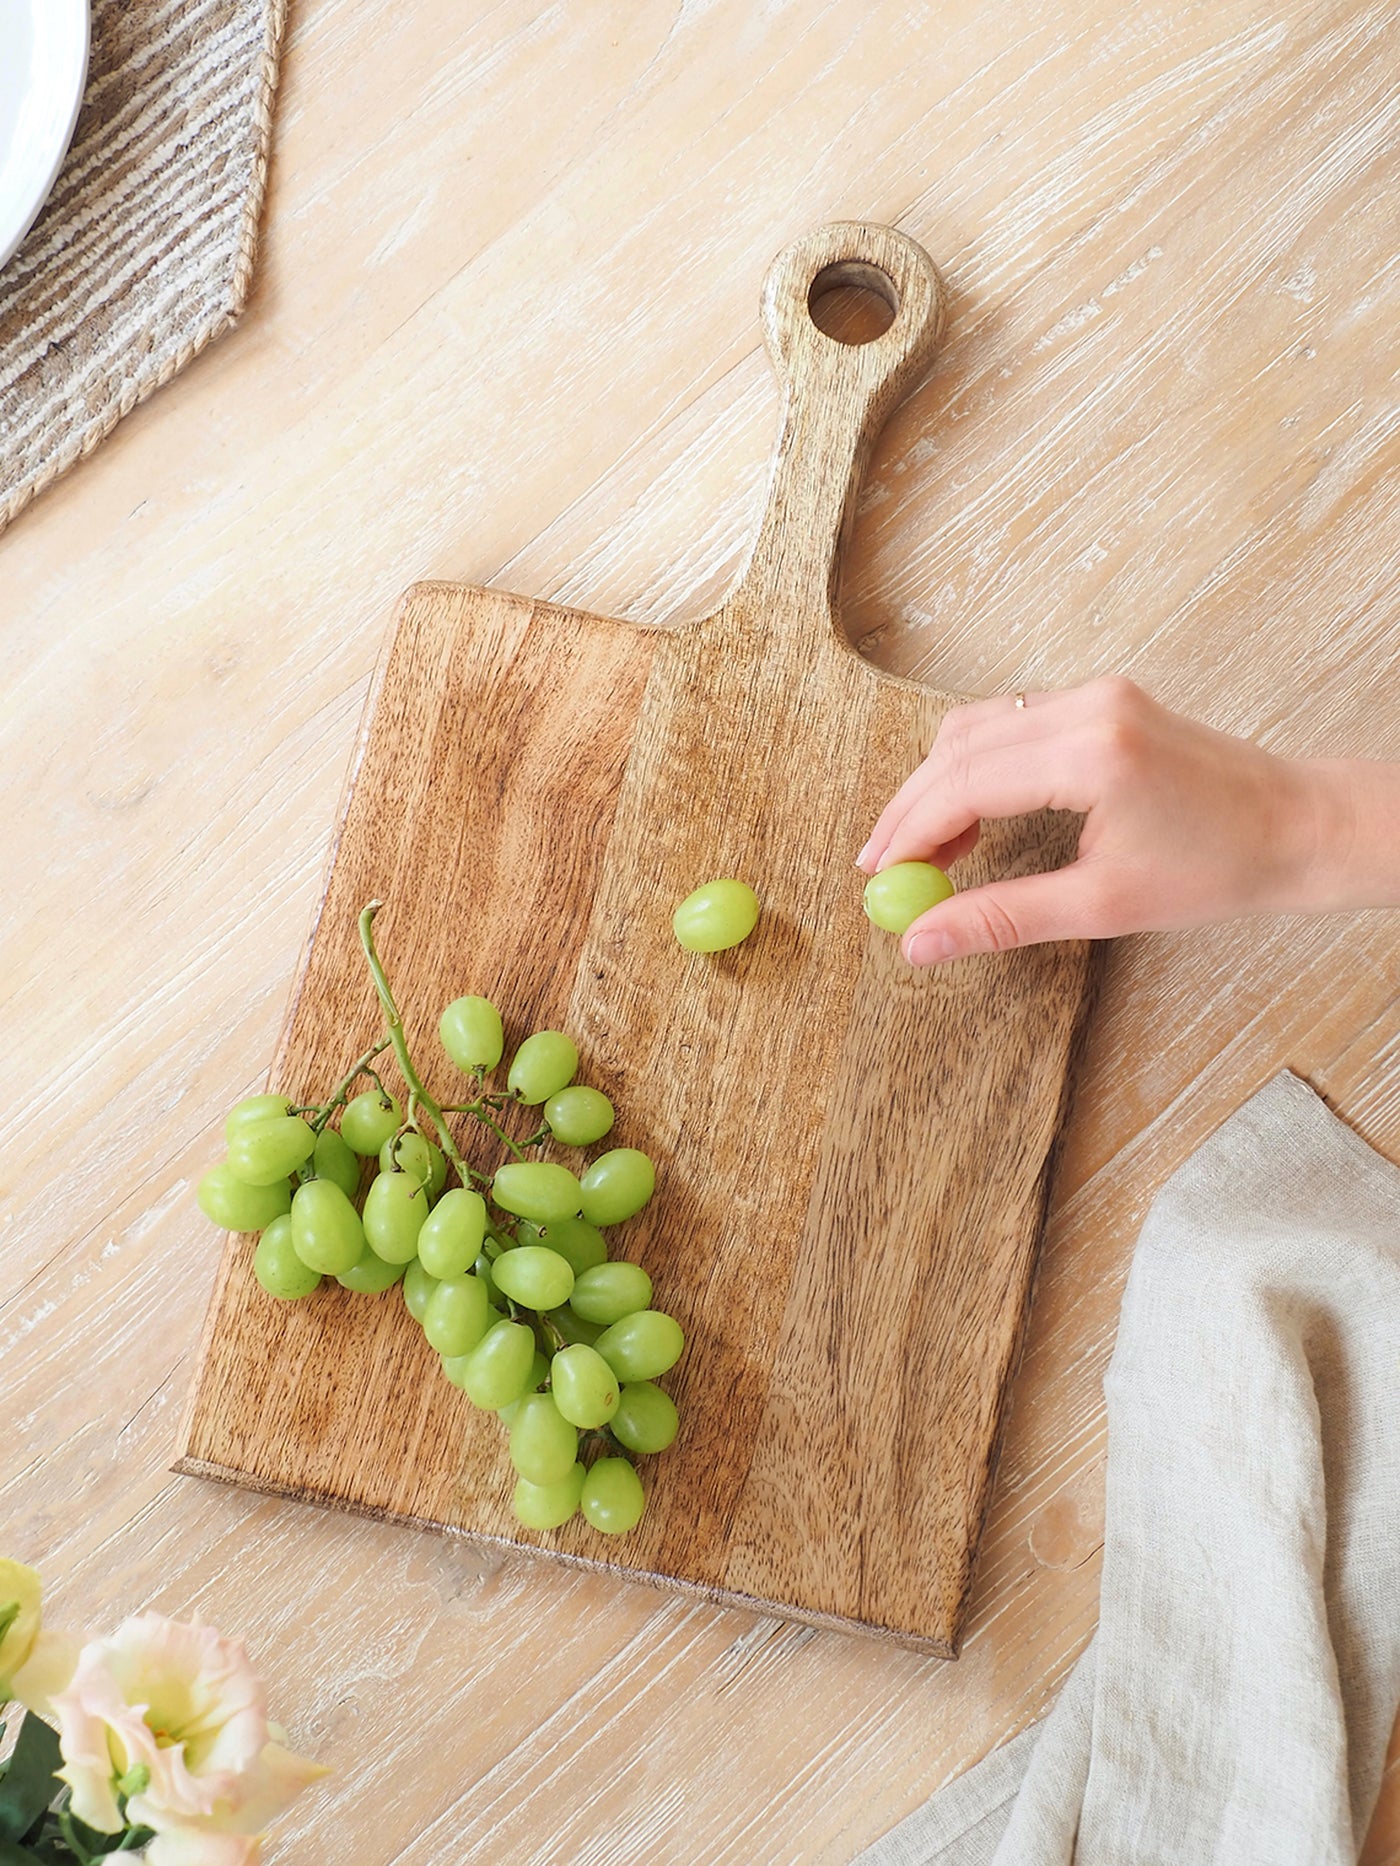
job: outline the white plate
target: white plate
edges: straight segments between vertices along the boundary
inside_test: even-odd
[[[49,194],[73,134],[85,83],[89,40],[89,0],[0,0],[0,266],[15,252]]]

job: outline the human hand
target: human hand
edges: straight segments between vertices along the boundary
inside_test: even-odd
[[[956,708],[944,718],[931,751],[888,804],[856,862],[869,874],[898,861],[927,860],[945,868],[976,845],[983,817],[1007,817],[1050,807],[1084,815],[1076,860],[1051,873],[988,883],[959,893],[915,921],[903,938],[904,955],[916,965],[1039,942],[1178,928],[1245,914],[1351,902],[1311,899],[1327,887],[1321,876],[1336,820],[1337,786],[1325,777],[1344,768],[1290,760],[1170,712],[1125,678],[1111,677],[1060,692],[1030,693],[1021,708],[1008,695]]]

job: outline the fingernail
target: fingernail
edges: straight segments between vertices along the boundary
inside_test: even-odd
[[[927,966],[947,960],[956,955],[956,946],[951,934],[939,931],[927,931],[916,936],[909,944],[906,954],[908,961],[914,966]]]
[[[862,848],[855,859],[855,864],[858,868],[864,866],[866,861],[870,854],[873,844],[873,837]]]

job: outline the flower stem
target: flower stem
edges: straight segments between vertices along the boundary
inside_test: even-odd
[[[64,1840],[80,1866],[93,1866],[93,1857],[78,1839],[73,1826],[73,1817],[66,1807],[57,1812],[57,1822]]]

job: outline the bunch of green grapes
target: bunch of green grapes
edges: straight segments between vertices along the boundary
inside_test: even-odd
[[[619,1147],[597,1154],[581,1173],[542,1155],[550,1143],[586,1149],[611,1132],[615,1110],[600,1090],[575,1082],[579,1051],[565,1033],[541,1030],[526,1038],[511,1060],[503,1092],[486,1086],[505,1054],[502,1019],[482,996],[459,997],[444,1009],[438,1026],[442,1048],[469,1080],[468,1098],[444,1107],[429,1094],[408,1051],[401,1019],[374,944],[374,902],[360,914],[360,933],[389,1032],[359,1058],[324,1103],[295,1106],[283,1095],[253,1095],[236,1104],[226,1119],[227,1154],[199,1183],[198,1200],[207,1217],[228,1230],[259,1233],[253,1270],[264,1291],[279,1300],[303,1300],[328,1276],[354,1292],[375,1294],[397,1285],[451,1383],[508,1427],[516,1517],[530,1529],[555,1529],[578,1513],[604,1534],[625,1534],[641,1520],[645,1498],[634,1459],[669,1447],[678,1432],[678,1409],[656,1380],[679,1360],[685,1337],[672,1315],[652,1307],[652,1280],[639,1264],[610,1258],[606,1231],[644,1208],[656,1186],[653,1162],[637,1148]],[[464,1158],[447,1116],[470,1117],[506,1158],[490,1172]],[[385,1088],[374,1063],[391,1046],[407,1088],[405,1104]],[[519,1140],[504,1125],[519,1108],[540,1109],[539,1126]],[[361,1197],[362,1161],[377,1165]]]

